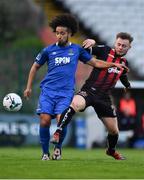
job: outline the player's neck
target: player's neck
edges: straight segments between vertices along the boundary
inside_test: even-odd
[[[65,43],[67,44],[59,44],[59,42],[56,42],[56,45],[62,47],[70,46],[72,43],[70,42]]]

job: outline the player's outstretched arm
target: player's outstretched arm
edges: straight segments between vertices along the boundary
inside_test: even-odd
[[[29,74],[26,88],[24,91],[24,96],[25,98],[29,98],[31,94],[32,90],[32,83],[36,74],[36,73],[40,67],[40,65],[36,63],[34,63],[31,68]]]
[[[109,62],[104,62],[106,61],[99,60],[93,57],[90,61],[89,61],[86,63],[94,67],[99,68],[103,68],[116,67],[120,69],[126,69],[126,71],[130,71],[129,70],[125,65],[117,63]]]

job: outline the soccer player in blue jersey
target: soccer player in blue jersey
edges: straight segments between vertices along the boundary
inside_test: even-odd
[[[35,61],[30,70],[27,84],[26,89],[24,92],[24,96],[27,98],[30,97],[32,90],[32,83],[36,74],[40,67],[46,63],[48,67],[48,70],[45,76],[40,85],[41,91],[37,108],[37,112],[40,116],[40,131],[39,129],[40,137],[40,141],[42,148],[42,160],[50,160],[49,144],[50,138],[50,133],[49,128],[50,130],[51,119],[56,118],[58,123],[62,112],[69,106],[72,100],[74,94],[75,78],[75,74],[79,60],[85,63],[98,68],[106,68],[115,66],[121,69],[124,66],[117,63],[109,63],[98,60],[93,57],[84,49],[78,45],[70,42],[69,39],[72,36],[77,32],[78,28],[78,24],[75,18],[68,14],[64,14],[55,17],[51,22],[50,25],[56,35],[57,43],[50,45],[42,50],[37,56]],[[61,153],[62,143],[66,135],[66,127],[62,129],[61,137],[59,143],[55,145],[53,154],[52,155],[52,159],[61,159]]]

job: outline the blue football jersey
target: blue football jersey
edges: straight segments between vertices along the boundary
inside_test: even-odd
[[[77,68],[78,62],[78,60],[83,61],[81,62],[85,63],[91,59],[92,57],[85,49],[80,46],[76,44],[71,43],[70,42],[68,46],[61,47],[60,45],[59,47],[57,43],[44,48],[37,56],[36,59],[36,63],[42,65],[45,63],[47,63],[48,67],[47,73],[46,74],[40,85],[40,87],[48,88],[54,90],[60,89],[65,90],[73,90],[75,85],[75,73]]]

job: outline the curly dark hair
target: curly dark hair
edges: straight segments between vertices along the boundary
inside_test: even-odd
[[[56,28],[59,26],[66,27],[69,29],[70,29],[70,30],[72,34],[72,37],[78,30],[78,23],[75,17],[70,14],[61,14],[63,15],[59,15],[53,18],[51,22],[49,24],[51,28],[52,28],[54,32],[56,32]]]

